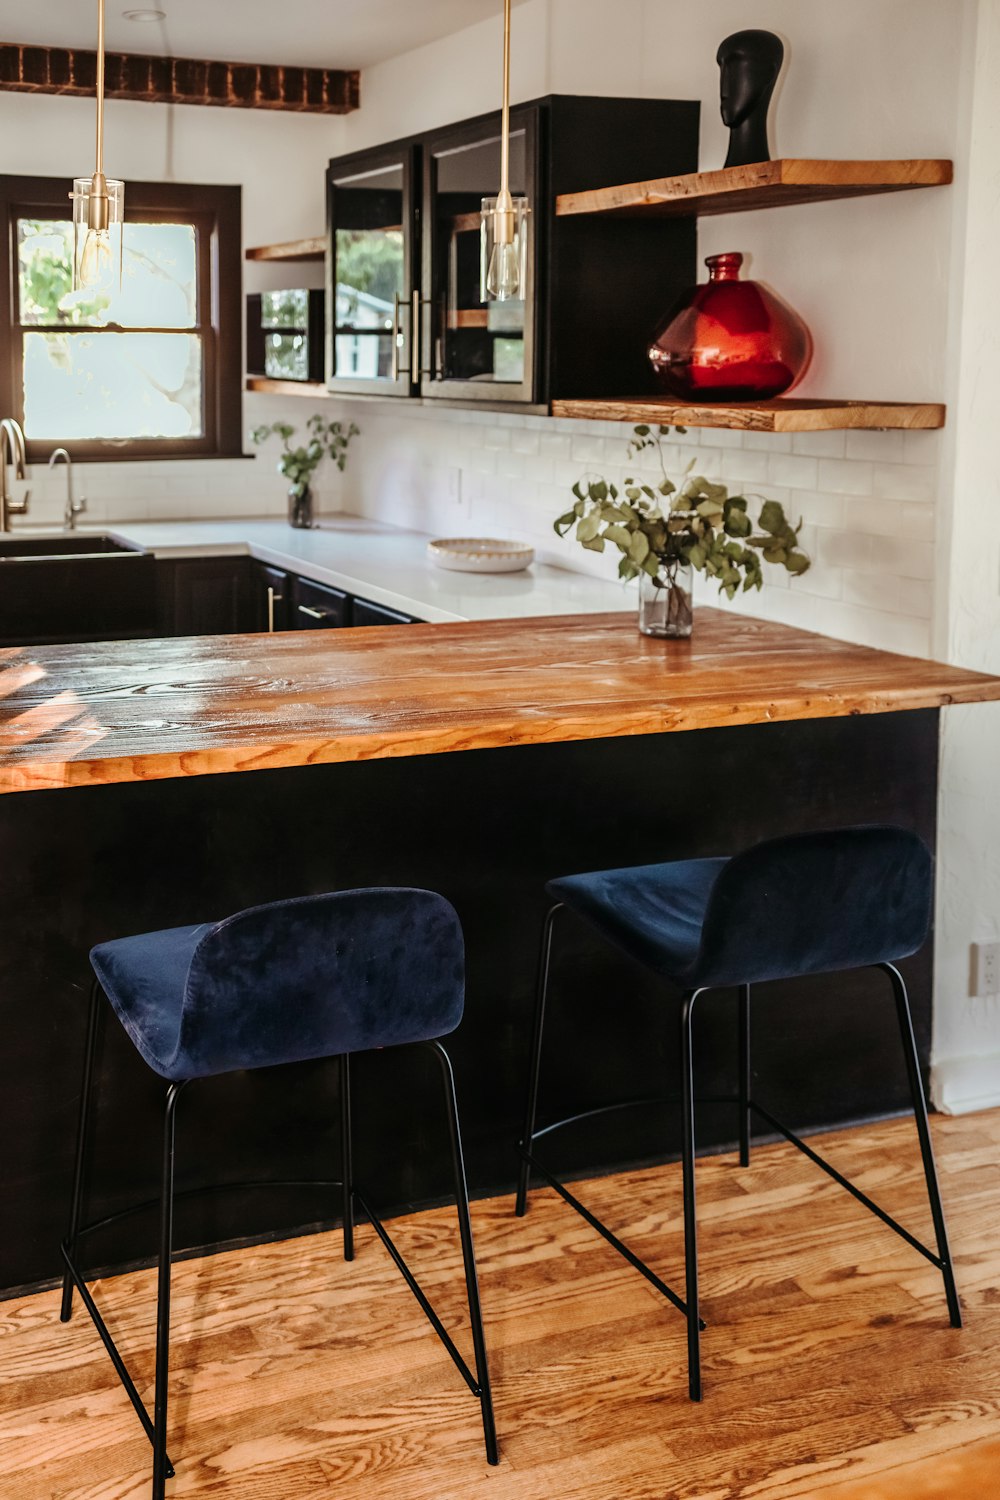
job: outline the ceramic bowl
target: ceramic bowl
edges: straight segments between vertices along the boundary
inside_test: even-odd
[[[450,571],[484,573],[504,573],[521,571],[529,566],[534,558],[534,549],[522,543],[499,539],[481,538],[446,538],[429,541],[427,548],[428,556],[436,566]]]

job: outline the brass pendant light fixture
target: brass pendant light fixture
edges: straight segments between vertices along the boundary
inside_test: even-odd
[[[72,197],[74,230],[73,289],[77,293],[113,295],[120,288],[122,260],[122,227],[124,215],[124,183],[105,177],[104,168],[105,21],[105,0],[97,0],[98,17],[96,135],[96,167],[93,176],[75,179]]]
[[[494,199],[482,199],[482,300],[508,301],[522,297],[525,282],[528,203],[525,197],[513,198],[510,189],[510,66],[512,0],[504,0],[503,69],[503,96],[501,138],[501,179],[499,195]]]

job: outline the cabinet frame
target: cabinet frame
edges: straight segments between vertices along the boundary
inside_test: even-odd
[[[420,146],[414,139],[381,148],[374,148],[332,160],[327,171],[327,226],[325,260],[326,307],[325,358],[326,387],[330,392],[393,398],[408,398],[414,393],[419,369],[419,320],[414,315],[420,304],[420,257],[417,250],[420,233],[420,204],[416,189],[420,164]],[[338,184],[354,176],[359,178],[400,165],[403,175],[403,294],[396,312],[403,314],[398,323],[397,344],[399,359],[397,378],[360,379],[335,374],[336,300],[335,232]]]
[[[421,363],[420,394],[427,399],[523,406],[535,402],[542,378],[541,332],[545,325],[544,290],[540,276],[547,220],[547,198],[541,150],[542,121],[540,105],[529,105],[511,109],[510,132],[525,132],[526,192],[530,207],[527,283],[525,288],[524,377],[520,382],[482,382],[447,379],[442,375],[440,341],[444,335],[443,321],[447,314],[447,290],[435,275],[447,267],[447,259],[440,254],[439,225],[435,208],[438,188],[437,155],[501,138],[501,114],[496,111],[423,136],[423,191]]]

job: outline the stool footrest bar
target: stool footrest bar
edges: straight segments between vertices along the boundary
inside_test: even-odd
[[[570,1206],[683,1315],[687,1317],[687,1306],[684,1300],[680,1297],[601,1221],[584,1205],[530,1152],[521,1147],[521,1155]],[[705,1323],[699,1319],[699,1326],[704,1329]]]
[[[339,1189],[344,1185],[338,1179],[301,1179],[258,1180],[207,1185],[183,1190],[174,1195],[175,1204],[202,1196],[224,1192],[269,1189],[267,1188],[288,1189],[312,1188]],[[160,1201],[157,1197],[132,1205],[79,1228],[76,1232],[78,1238],[110,1226],[128,1217],[145,1212],[160,1211]]]
[[[558,1130],[587,1120],[621,1111],[657,1105],[680,1104],[683,1097],[678,1093],[647,1096],[595,1107],[551,1123],[532,1132],[532,1140],[537,1141]],[[716,1104],[735,1105],[741,1102],[739,1096],[735,1095],[698,1096],[695,1100],[696,1105],[712,1105]]]
[[[750,1100],[750,1106],[756,1114],[798,1149],[809,1159],[929,1261],[939,1270],[944,1270],[944,1263],[938,1255],[932,1251],[815,1151],[803,1140],[761,1106]]]
[[[380,1219],[371,1208],[366,1199],[355,1188],[354,1197],[373,1227],[454,1363],[474,1396],[478,1399],[482,1399],[483,1391],[477,1379],[462,1356]]]
[[[102,1342],[150,1443],[154,1443],[153,1423],[92,1295],[73,1259],[67,1244],[63,1242],[61,1248],[62,1257],[81,1299]],[[175,1471],[168,1457],[166,1463],[166,1478],[173,1478]]]

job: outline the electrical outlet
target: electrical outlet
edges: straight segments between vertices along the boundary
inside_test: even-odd
[[[1000,941],[991,943],[975,943],[971,945],[970,982],[970,996],[976,998],[987,997],[1000,995]]]
[[[463,492],[462,475],[462,470],[456,467],[448,470],[447,488],[448,496],[454,505],[461,508],[465,506],[465,497]]]

